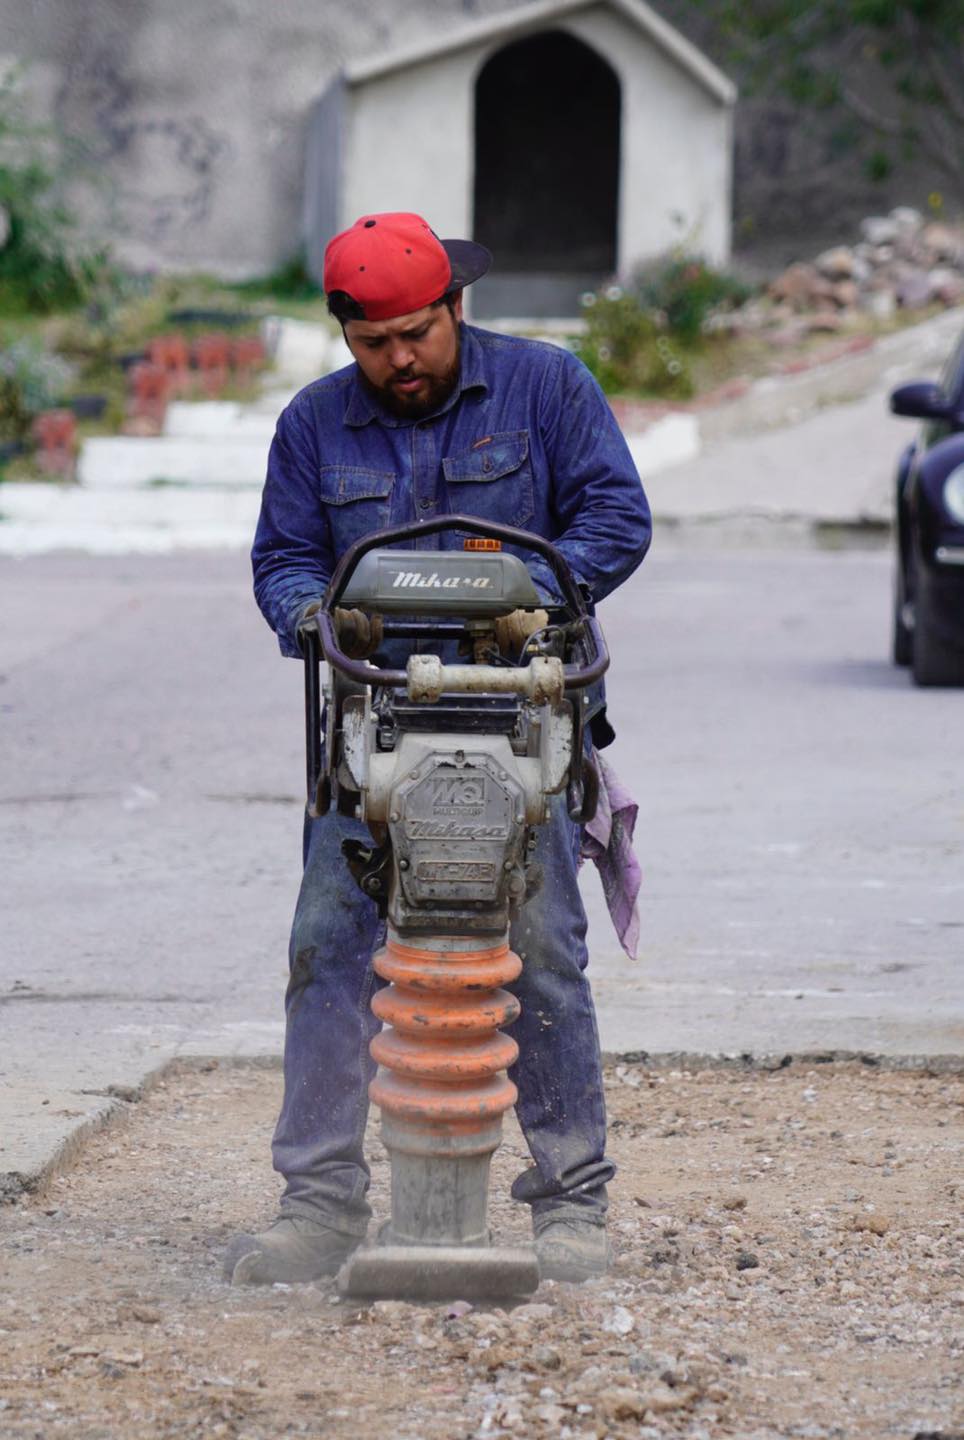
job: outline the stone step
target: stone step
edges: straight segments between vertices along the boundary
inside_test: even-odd
[[[148,486],[181,485],[240,489],[263,487],[269,446],[274,433],[274,421],[270,416],[242,413],[228,402],[171,405],[166,434],[156,438],[128,437],[96,437],[84,442],[78,466],[78,480],[85,488],[116,491]],[[658,419],[646,432],[626,436],[635,462],[643,477],[694,458],[700,451],[699,424],[693,415],[675,414]]]
[[[7,483],[0,485],[0,553],[16,555],[70,549],[99,554],[162,552],[178,549],[247,549],[252,542],[260,507],[260,495],[256,489],[201,489],[170,487],[86,490],[79,486],[50,483]]]
[[[97,437],[84,442],[78,469],[78,479],[87,489],[124,489],[168,483],[241,488],[263,485],[268,451],[275,427],[274,415],[253,413],[230,402],[208,402],[199,404],[181,403],[170,405],[164,435],[156,438],[128,437]],[[645,431],[625,437],[642,476],[693,459],[701,450],[698,418],[689,414],[672,414],[657,420]]]
[[[269,437],[228,440],[198,433],[231,417],[231,408],[185,405],[176,408],[207,413],[172,416],[175,429],[194,426],[194,436],[170,435],[152,439],[132,437],[99,437],[85,442],[79,468],[82,484],[8,483],[0,485],[0,553],[22,554],[69,548],[95,553],[151,552],[185,548],[246,548],[251,542],[258,517]],[[626,437],[644,477],[687,460],[698,447],[698,435],[691,417],[671,416],[656,423],[647,433]]]
[[[275,386],[266,391],[254,401],[246,407],[247,413],[252,415],[269,416],[274,424],[282,411],[303,386],[298,385]]]
[[[274,433],[275,422],[270,413],[229,401],[206,401],[202,402],[173,402],[168,406],[163,427],[163,437],[172,439],[225,440],[255,440],[270,443]]]
[[[254,433],[238,437],[221,436],[95,437],[84,442],[78,462],[78,480],[84,488],[115,491],[168,484],[260,489],[264,482],[271,435]]]
[[[331,329],[327,324],[272,315],[264,322],[263,331],[277,376],[298,386],[309,383],[312,379],[352,363],[352,357],[339,330],[331,323]]]

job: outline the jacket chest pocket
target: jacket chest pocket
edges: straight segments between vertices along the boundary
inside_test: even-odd
[[[344,550],[361,538],[389,524],[395,473],[349,466],[332,465],[321,467],[319,475],[319,499],[326,509],[336,551]]]
[[[465,453],[443,459],[443,470],[447,484],[451,511],[468,514],[514,526],[524,526],[534,515],[534,486],[529,454],[529,433],[524,430],[491,435]]]

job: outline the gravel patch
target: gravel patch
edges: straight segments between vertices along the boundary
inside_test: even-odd
[[[221,1067],[171,1072],[115,1125],[90,1139],[71,1168],[24,1203],[0,1210],[0,1436],[127,1440],[189,1435],[267,1440],[286,1435],[454,1440],[509,1435],[577,1440],[738,1437],[958,1437],[964,1436],[960,1381],[964,1300],[960,1108],[964,1087],[959,1077],[796,1062],[772,1073],[609,1066],[607,1076],[613,1153],[621,1168],[613,1189],[611,1229],[617,1259],[609,1277],[580,1286],[546,1283],[528,1303],[505,1309],[381,1302],[365,1307],[339,1300],[332,1284],[233,1290],[220,1280],[219,1255],[231,1234],[270,1218],[278,1188],[268,1160],[268,1140],[280,1096],[280,1076],[273,1070]],[[526,1152],[514,1124],[494,1166],[493,1224],[506,1239],[527,1237],[527,1213],[503,1197]],[[388,1163],[373,1128],[374,1204],[385,1213]]]

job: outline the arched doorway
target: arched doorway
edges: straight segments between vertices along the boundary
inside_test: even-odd
[[[476,315],[539,315],[576,313],[579,293],[613,273],[617,262],[618,187],[620,138],[620,83],[614,71],[594,50],[564,31],[546,31],[509,44],[490,58],[478,75],[475,96],[474,236],[495,254],[494,274],[474,288],[473,308]]]

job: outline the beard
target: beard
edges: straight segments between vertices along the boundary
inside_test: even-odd
[[[459,378],[461,337],[460,330],[456,324],[455,331],[455,353],[451,365],[442,372],[430,373],[413,369],[398,373],[385,385],[375,385],[359,370],[360,377],[365,387],[384,409],[397,417],[417,419],[429,414],[441,406],[454,391]],[[420,379],[423,383],[417,392],[407,394],[396,389],[397,381]]]

